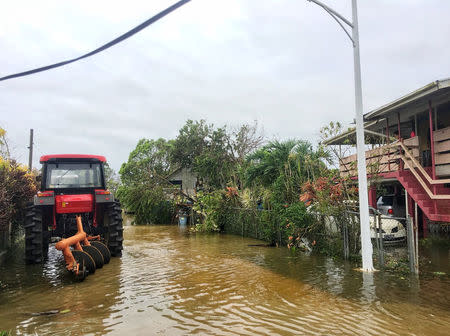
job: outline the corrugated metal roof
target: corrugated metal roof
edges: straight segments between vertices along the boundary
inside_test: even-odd
[[[373,111],[369,112],[364,115],[364,120],[372,120],[393,112],[398,109],[402,108],[409,104],[426,97],[438,91],[443,89],[450,88],[450,78],[445,78],[447,79],[437,80],[428,84],[423,87],[408,94]]]
[[[356,129],[357,128],[353,127],[338,135],[326,140],[321,143],[324,145],[356,145]],[[381,138],[386,137],[384,134],[380,134],[369,129],[367,129],[377,124],[377,121],[370,122],[364,122],[365,142],[367,144],[376,144],[380,143],[377,139]]]
[[[376,121],[384,118],[389,114],[405,111],[405,108],[409,108],[415,104],[421,102],[420,106],[424,100],[426,106],[428,98],[435,97],[438,92],[442,92],[446,95],[450,93],[450,78],[439,80],[437,80],[426,85],[406,95],[375,110],[369,112],[364,115],[364,128],[366,129],[376,124]],[[346,131],[323,142],[324,145],[353,144],[355,141],[354,136],[355,130],[354,128]]]

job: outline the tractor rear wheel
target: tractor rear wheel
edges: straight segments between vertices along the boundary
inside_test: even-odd
[[[110,204],[106,205],[105,218],[104,224],[105,236],[106,244],[109,249],[112,256],[121,256],[123,247],[123,231],[122,210],[119,202],[115,201]]]
[[[48,246],[49,242],[48,240],[47,229],[44,225],[42,219],[42,208],[33,205],[29,205],[26,209],[26,214],[24,227],[25,229],[25,255],[26,263],[31,264],[42,263],[47,256],[48,252]]]

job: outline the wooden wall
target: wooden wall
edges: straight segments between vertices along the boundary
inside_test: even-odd
[[[438,177],[445,176],[450,176],[450,126],[445,128],[434,131],[435,151],[435,155],[436,173]]]

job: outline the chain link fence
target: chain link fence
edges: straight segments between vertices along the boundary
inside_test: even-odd
[[[370,207],[370,230],[376,267],[380,269],[388,268],[399,268],[408,269],[412,272],[417,272],[418,259],[417,226],[413,225],[411,218],[387,216]],[[359,211],[353,207],[336,216],[332,216],[311,212],[310,213],[320,225],[321,229],[314,232],[314,239],[322,241],[328,247],[329,253],[340,254],[346,259],[360,256],[360,232]],[[286,231],[275,212],[268,210],[237,208],[227,213],[224,230],[229,233],[262,240],[275,245],[285,246],[289,243]]]

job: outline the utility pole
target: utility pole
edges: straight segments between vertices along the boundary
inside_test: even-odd
[[[29,145],[28,150],[29,148],[29,160],[28,169],[30,173],[32,171],[32,167],[33,149],[33,129],[30,129],[30,134]]]
[[[357,0],[352,0],[352,23],[331,8],[317,0],[308,0],[323,8],[337,22],[347,35],[353,44],[354,58],[355,103],[356,113],[356,129],[357,151],[358,180],[361,238],[362,271],[372,272],[374,270],[372,257],[373,251],[370,235],[369,208],[368,201],[367,171],[366,166],[365,151],[362,92],[360,58],[359,39],[357,8]],[[344,24],[351,28],[351,36]]]

